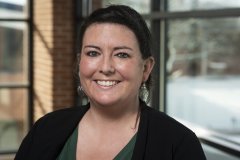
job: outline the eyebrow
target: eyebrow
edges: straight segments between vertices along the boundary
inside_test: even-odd
[[[87,45],[83,47],[86,48],[94,48],[100,50],[101,50],[100,47],[92,45]]]
[[[129,47],[125,46],[117,46],[119,47],[114,47],[114,50],[125,49],[127,49],[133,51],[133,49]]]
[[[133,49],[129,47],[125,46],[117,46],[119,47],[114,47],[114,50],[127,49],[133,51]],[[86,48],[94,48],[98,50],[101,50],[101,48],[97,46],[93,45],[87,45],[83,47]]]

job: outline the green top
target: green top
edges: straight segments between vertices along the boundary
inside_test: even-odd
[[[72,134],[68,139],[65,144],[62,150],[56,160],[76,160],[76,151],[77,143],[78,131],[78,127],[77,127]],[[118,153],[114,159],[115,160],[131,160],[131,159],[133,152],[136,140],[136,134],[135,134],[125,147]]]
[[[68,139],[65,144],[62,150],[56,160],[76,160],[76,149],[77,143],[78,131],[78,127],[77,127],[72,134]]]
[[[135,144],[136,140],[136,136],[137,138],[136,134],[135,134],[124,148],[115,156],[114,160],[131,160]]]

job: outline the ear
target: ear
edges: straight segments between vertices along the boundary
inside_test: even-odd
[[[144,60],[144,65],[143,76],[143,80],[142,78],[143,82],[146,82],[147,81],[150,74],[154,66],[155,62],[154,58],[152,56]]]

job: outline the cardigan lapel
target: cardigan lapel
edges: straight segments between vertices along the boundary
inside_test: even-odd
[[[137,137],[133,153],[132,158],[132,160],[143,160],[145,156],[146,147],[147,143],[148,131],[148,126],[149,120],[147,112],[147,107],[144,102],[141,102],[141,113],[139,127],[137,135]]]

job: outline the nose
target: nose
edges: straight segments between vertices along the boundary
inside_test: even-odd
[[[114,73],[115,71],[114,64],[112,58],[107,56],[104,56],[101,64],[100,65],[100,73],[107,75],[110,75]]]

